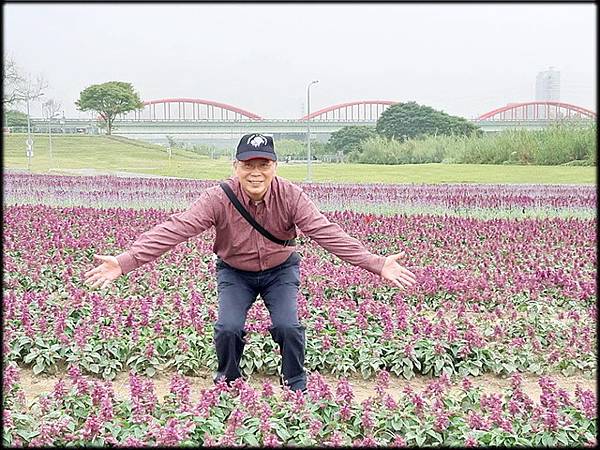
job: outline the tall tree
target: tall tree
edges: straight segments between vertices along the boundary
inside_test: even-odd
[[[24,74],[16,64],[12,57],[4,55],[3,80],[3,110],[6,111],[8,107],[13,107],[25,102],[37,99],[44,95],[44,91],[47,87],[47,83],[42,76],[37,76],[35,81],[31,75]]]
[[[378,135],[373,127],[365,126],[348,126],[332,133],[328,142],[332,149],[337,152],[341,151],[346,155],[354,151],[360,151],[362,142],[367,139]]]
[[[12,106],[20,100],[19,87],[24,80],[13,58],[5,55],[4,59],[3,76],[3,107],[6,108]]]
[[[443,111],[439,111],[427,106],[418,105],[416,102],[394,104],[383,112],[377,122],[376,129],[379,134],[388,138],[393,138],[399,140],[403,140],[407,138],[417,138],[428,135],[468,135],[475,132],[481,133],[480,128],[465,119],[461,117],[449,115]]]
[[[131,83],[115,81],[92,85],[83,90],[80,94],[80,98],[75,103],[79,110],[84,111],[96,111],[107,125],[107,134],[111,134],[113,127],[113,122],[117,115],[143,108],[143,103]]]
[[[61,103],[54,100],[54,99],[50,99],[43,103],[43,112],[45,117],[49,119],[51,119],[56,118],[62,107]]]

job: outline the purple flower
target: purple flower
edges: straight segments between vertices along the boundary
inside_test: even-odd
[[[479,445],[477,439],[470,435],[468,435],[465,440],[465,447],[475,447]]]
[[[106,397],[105,387],[103,383],[98,380],[93,381],[93,386],[91,395],[92,401],[95,406],[100,405],[102,398]]]
[[[343,403],[350,404],[354,396],[354,394],[351,386],[346,377],[342,377],[338,382],[336,390],[336,400]]]
[[[384,391],[389,387],[389,381],[390,377],[389,373],[385,370],[381,370],[377,375],[377,380],[375,388],[376,392],[381,396],[383,396]]]
[[[557,392],[560,402],[564,405],[568,406],[572,406],[572,402],[571,402],[569,393],[565,390],[561,388],[559,388]]]
[[[260,422],[260,430],[263,435],[267,434],[271,429],[270,421],[269,420],[272,414],[270,406],[266,403],[262,403],[261,409]]]
[[[19,374],[20,370],[14,362],[10,362],[6,367],[3,374],[3,389],[6,394],[11,391],[14,385],[16,385],[19,381]]]
[[[150,343],[146,345],[144,353],[147,358],[151,358],[154,356],[155,350],[153,343]]]
[[[436,431],[441,432],[447,429],[450,423],[449,418],[449,414],[442,412],[438,413],[436,413],[435,417],[434,428]]]
[[[464,391],[469,391],[472,387],[472,382],[466,377],[464,377],[461,382],[461,385]]]
[[[421,394],[419,393],[414,393],[410,395],[411,400],[415,406],[415,410],[418,415],[422,414],[424,406],[425,406],[425,402]]]
[[[406,441],[403,437],[399,435],[395,435],[394,438],[394,439],[390,445],[392,447],[406,447],[407,445]]]
[[[329,440],[324,442],[324,445],[330,447],[340,447],[344,445],[344,436],[338,430],[334,430]]]
[[[181,405],[188,405],[190,400],[190,384],[188,380],[183,376],[178,374],[174,374],[170,381],[170,392],[174,394]]]
[[[244,419],[246,415],[242,410],[236,408],[236,409],[233,410],[228,419],[228,428],[229,428],[234,431],[238,429],[241,426]]]
[[[372,447],[376,447],[378,446],[378,442],[371,436],[367,436],[362,439],[358,439],[354,441],[353,446],[358,447],[368,447],[366,448]]]
[[[426,388],[426,392],[427,394],[431,394],[435,396],[440,395],[444,392],[444,385],[438,381],[434,380],[430,382],[429,383]]]
[[[239,397],[242,404],[251,414],[255,414],[257,411],[260,398],[260,394],[251,386],[247,383],[245,383],[240,387],[240,391]]]
[[[352,418],[352,413],[349,404],[344,403],[341,407],[339,412],[341,417],[342,421],[348,421]]]
[[[209,432],[205,432],[204,434],[203,441],[203,446],[206,447],[212,447],[217,446],[215,441],[212,436],[207,433]]]
[[[146,446],[145,442],[141,440],[131,436],[128,436],[123,442],[117,445],[117,446],[128,447],[138,448],[142,448]]]
[[[469,410],[467,418],[467,422],[469,426],[472,430],[485,430],[489,429],[489,426],[481,415],[477,413],[472,410]]]
[[[292,410],[296,413],[300,412],[304,407],[306,403],[306,400],[302,391],[298,390],[296,391],[291,392]]]
[[[219,400],[219,393],[214,389],[206,389],[201,392],[200,400],[194,410],[195,413],[205,418],[209,416],[211,408],[217,404]]]
[[[508,408],[509,413],[513,416],[515,416],[520,413],[522,408],[520,403],[516,400],[513,398],[509,399]]]
[[[333,397],[329,387],[325,380],[317,371],[313,373],[309,374],[308,378],[307,389],[308,395],[311,400],[314,401],[321,399],[331,400]]]
[[[263,443],[265,447],[276,447],[281,446],[282,443],[279,440],[275,434],[271,433],[268,433],[263,439]]]
[[[509,433],[511,433],[513,430],[512,423],[507,419],[503,417],[497,421],[498,423],[501,428]]]
[[[373,417],[371,411],[367,409],[365,409],[362,414],[361,419],[361,425],[362,425],[364,429],[371,429],[375,426],[375,422]]]
[[[513,372],[510,378],[511,382],[511,386],[513,390],[517,390],[521,388],[522,384],[522,377],[520,373],[518,372]]]
[[[92,440],[97,437],[100,432],[102,428],[102,421],[97,415],[93,414],[87,418],[83,428],[82,435],[84,439],[88,440]]]
[[[176,446],[188,438],[189,434],[193,431],[196,425],[190,422],[186,423],[182,423],[178,418],[169,418],[164,427],[159,429],[158,435],[156,439],[156,444],[159,446]]]
[[[397,404],[392,397],[388,394],[387,394],[384,399],[383,405],[389,410],[395,410],[398,406]]]
[[[261,396],[264,398],[269,398],[274,395],[274,390],[273,386],[269,381],[265,380],[262,384],[262,391]]]
[[[309,432],[312,438],[316,438],[318,434],[321,430],[323,427],[323,423],[320,421],[316,419],[311,419],[310,422],[309,428]]]
[[[152,380],[144,381],[133,372],[131,371],[129,377],[130,393],[133,409],[133,417],[135,422],[139,423],[144,422],[147,418],[147,416],[153,412],[158,401],[154,389],[154,384]]]
[[[179,335],[178,338],[178,349],[182,352],[180,353],[184,353],[188,352],[190,347],[189,346],[183,335]]]
[[[556,381],[549,377],[545,376],[541,376],[538,381],[538,383],[542,391],[553,392],[556,390],[557,386]]]
[[[65,397],[66,393],[66,389],[65,384],[63,378],[61,378],[55,383],[53,391],[53,397],[56,401],[60,401],[61,400]]]
[[[11,411],[7,409],[3,409],[3,426],[5,430],[9,430],[13,428],[14,424],[12,417]]]
[[[576,397],[579,401],[582,409],[585,415],[589,419],[595,419],[597,411],[596,396],[594,392],[590,390],[582,390],[579,384],[576,384],[576,389],[575,393]]]

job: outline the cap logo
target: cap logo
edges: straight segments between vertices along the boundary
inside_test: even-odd
[[[246,143],[251,145],[256,148],[257,148],[263,145],[267,145],[268,144],[268,140],[263,135],[257,134],[252,134],[248,139]]]

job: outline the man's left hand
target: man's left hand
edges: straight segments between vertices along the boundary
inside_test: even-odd
[[[387,257],[381,272],[381,277],[392,282],[398,287],[402,289],[412,286],[416,281],[415,275],[411,271],[400,265],[397,261],[405,256],[401,253],[399,254],[391,255]]]

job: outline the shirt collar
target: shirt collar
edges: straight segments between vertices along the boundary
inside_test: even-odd
[[[238,197],[242,197],[240,198],[245,207],[249,206],[254,205],[254,202],[243,189],[240,181],[238,177],[234,177],[235,183],[238,193]],[[271,203],[271,193],[276,182],[277,176],[275,176],[272,180],[271,184],[268,189],[263,198],[263,201],[266,207],[269,207]]]

